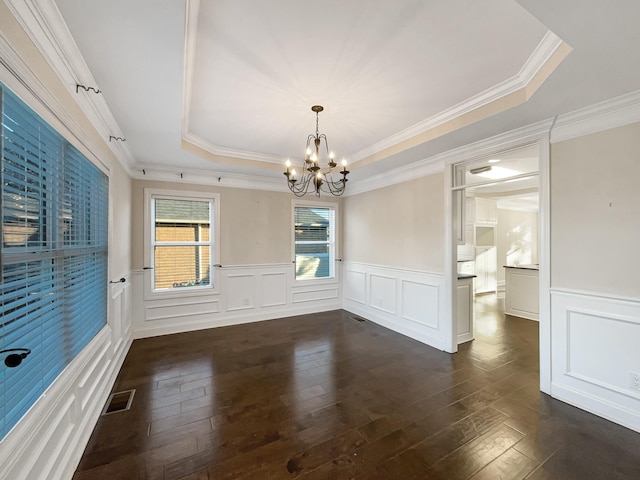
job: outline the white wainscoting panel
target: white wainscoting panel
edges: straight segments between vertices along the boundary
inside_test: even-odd
[[[397,277],[370,273],[368,277],[369,278],[370,306],[373,308],[392,315],[396,314],[396,288]]]
[[[109,307],[110,311],[110,317],[109,321],[112,331],[112,335],[116,338],[121,336],[124,328],[123,321],[122,311],[124,300],[122,295],[123,289],[112,285],[110,289],[110,303]]]
[[[197,330],[337,309],[342,308],[342,300],[339,271],[337,278],[331,280],[295,282],[293,264],[279,264],[222,266],[220,274],[220,280],[215,292],[207,292],[200,295],[171,295],[164,298],[158,295],[145,299],[143,294],[148,275],[141,271],[134,272],[132,284],[134,291],[134,321],[133,336],[138,338]]]
[[[67,367],[14,428],[0,443],[0,479],[35,480],[70,479],[73,475],[131,344],[131,306],[129,276],[127,282],[111,285],[109,292],[109,317],[106,325]]]
[[[360,304],[366,304],[366,273],[359,271],[350,270],[345,266],[344,275],[344,296],[345,300],[349,300],[351,302],[356,302]]]
[[[324,300],[333,300],[338,301],[340,292],[339,287],[335,286],[336,287],[319,287],[312,289],[307,289],[295,291],[292,293],[293,299],[293,303],[296,304]]]
[[[177,305],[175,300],[158,300],[145,308],[145,314],[146,321],[152,322],[162,320],[170,320],[182,317],[196,318],[221,312],[220,311],[219,302],[216,298],[204,297],[191,297]]]
[[[640,432],[640,389],[634,386],[632,374],[640,374],[640,349],[637,344],[640,337],[640,300],[614,298],[581,292],[575,292],[552,289],[552,377],[551,394],[555,397]]]
[[[285,306],[287,302],[287,276],[286,272],[275,272],[273,273],[261,273],[260,277],[261,283],[260,288],[261,294],[261,306],[264,307]]]
[[[363,317],[436,348],[444,350],[445,334],[442,330],[440,319],[442,312],[444,289],[444,275],[354,262],[344,262],[345,289],[344,294],[344,308]]]
[[[121,347],[121,343],[130,340],[132,332],[132,313],[131,309],[132,305],[131,296],[132,291],[131,282],[131,274],[124,277],[126,282],[121,282],[110,284],[109,324],[111,328],[112,336],[113,348],[117,350]]]
[[[408,320],[425,325],[434,329],[438,329],[439,323],[439,319],[437,315],[433,315],[434,312],[439,312],[439,287],[436,285],[413,281],[406,280],[402,280],[401,290],[402,294],[402,310],[401,314],[402,318]]]
[[[255,297],[257,293],[255,287],[256,277],[254,273],[237,273],[223,272],[223,281],[225,285],[226,299],[226,310],[230,312],[233,311],[253,309],[255,305]]]

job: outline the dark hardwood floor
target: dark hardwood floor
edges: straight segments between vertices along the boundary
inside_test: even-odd
[[[131,410],[100,417],[74,479],[213,479],[359,479],[533,479],[640,479],[640,435],[546,396],[538,391],[538,323],[503,315],[494,295],[476,301],[476,340],[461,346],[459,353],[451,356],[369,322],[359,322],[344,310],[134,341],[113,391],[136,389]]]

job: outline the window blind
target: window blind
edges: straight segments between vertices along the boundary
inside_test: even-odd
[[[2,129],[0,137],[2,155],[0,209],[2,218],[1,231],[0,305],[1,309],[0,349],[29,348],[31,353],[16,369],[0,364],[0,439],[6,435],[71,361],[88,343],[107,322],[108,215],[108,178],[39,116],[0,83],[0,107],[2,114]]]
[[[333,208],[308,207],[296,206],[294,213],[294,239],[296,270],[296,279],[302,279],[325,278],[334,276],[334,241],[333,232],[335,228],[335,212]]]

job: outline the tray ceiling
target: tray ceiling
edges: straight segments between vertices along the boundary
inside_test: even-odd
[[[392,2],[281,0],[272,3],[255,0],[142,0],[28,1],[7,0],[15,9],[40,15],[54,36],[60,68],[75,80],[100,87],[113,132],[128,138],[122,147],[133,161],[132,171],[151,167],[256,176],[280,181],[283,160],[300,158],[306,137],[316,127],[311,105],[322,104],[326,110],[320,114],[320,131],[328,136],[332,151],[352,162],[354,186],[360,174],[372,174],[408,164],[479,139],[542,120],[637,89],[640,69],[627,61],[640,53],[640,36],[634,19],[640,14],[640,4],[633,2],[605,6],[597,0],[489,0],[481,2],[474,0],[396,0]],[[78,102],[91,101],[90,95],[81,95]]]

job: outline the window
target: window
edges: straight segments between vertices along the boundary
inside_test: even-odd
[[[108,212],[108,177],[16,96],[0,83],[1,134],[0,139],[2,155],[0,209],[2,220],[0,234],[1,265],[0,272],[0,349],[25,348],[32,351],[17,368],[0,367],[0,438],[4,437],[74,358],[107,323]]]
[[[335,278],[335,206],[326,204],[310,205],[299,205],[294,205],[294,235],[295,269],[296,280]]]
[[[193,194],[184,197],[184,192],[172,192],[147,190],[147,199],[150,212],[149,231],[150,240],[149,259],[152,266],[151,291],[155,293],[165,293],[212,288],[214,284],[215,236],[216,200],[209,195],[201,197]]]

